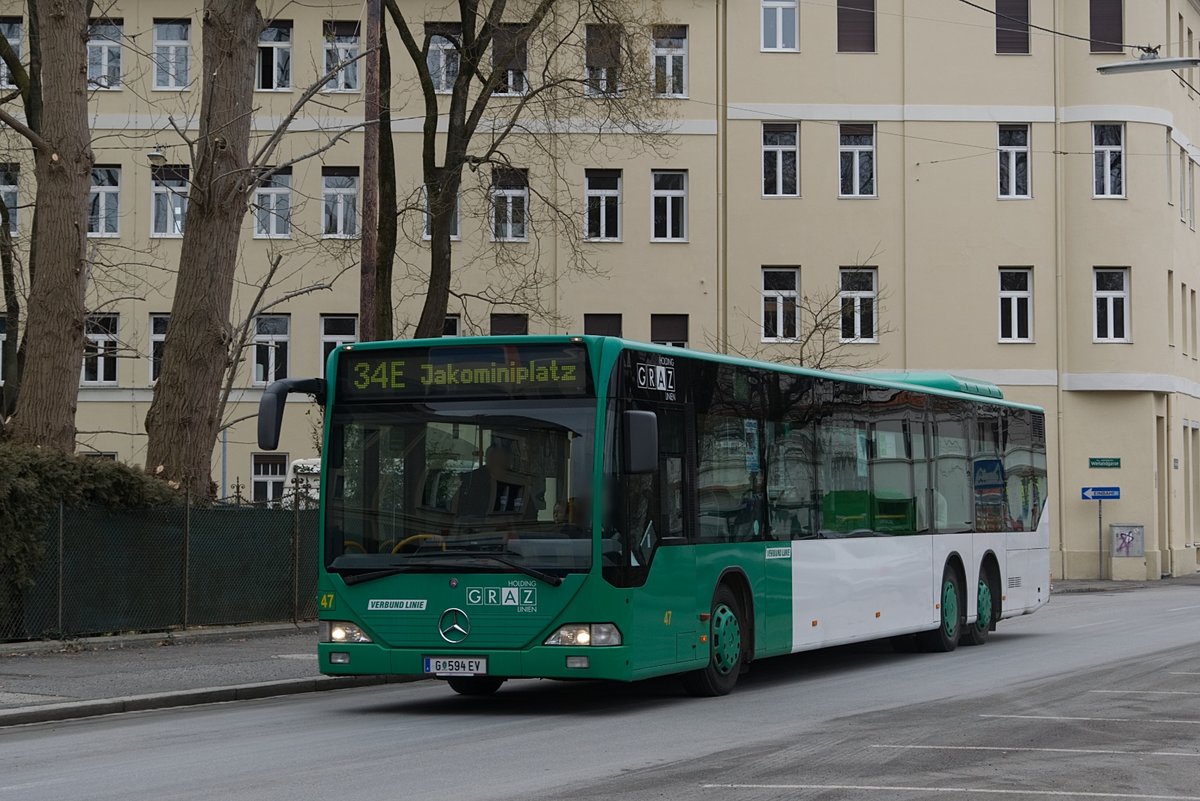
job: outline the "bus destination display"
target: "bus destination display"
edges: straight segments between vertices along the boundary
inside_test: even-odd
[[[479,397],[512,397],[541,398],[579,397],[589,394],[590,386],[585,347],[578,345],[552,345],[422,348],[344,352],[339,356],[338,395],[344,400],[407,400],[419,398]]]

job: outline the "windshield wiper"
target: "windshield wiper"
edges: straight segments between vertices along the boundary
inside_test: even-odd
[[[438,552],[426,554],[426,557],[461,557],[489,559],[511,568],[531,577],[539,579],[553,586],[560,586],[564,582],[561,577],[521,564],[492,551],[482,550],[456,550],[452,551]]]
[[[356,573],[348,575],[342,574],[343,580],[348,586],[375,580],[404,572],[411,568],[433,569],[443,571],[463,568],[471,565],[454,564],[449,561],[442,561],[439,557],[438,561],[416,561],[362,573]],[[543,581],[555,587],[563,583],[563,578],[521,564],[489,552],[473,552],[447,552],[446,557],[457,557],[464,556],[471,559],[483,558],[491,560],[529,576]],[[428,557],[438,557],[438,552],[426,555]]]
[[[440,570],[450,569],[454,566],[443,563],[430,563],[414,562],[398,566],[389,567],[360,573],[352,573],[348,575],[344,573],[339,573],[347,585],[354,585],[398,574],[412,568],[430,568]],[[339,568],[332,568],[333,572],[338,572]]]

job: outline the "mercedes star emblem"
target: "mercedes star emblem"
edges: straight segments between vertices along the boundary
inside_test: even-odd
[[[463,642],[470,633],[470,623],[468,615],[462,610],[457,608],[450,608],[442,613],[438,623],[438,632],[446,642],[454,644]]]

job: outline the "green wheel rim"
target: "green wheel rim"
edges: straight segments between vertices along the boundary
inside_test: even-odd
[[[742,649],[740,624],[736,615],[728,605],[721,604],[714,611],[711,623],[713,666],[720,675],[727,675],[738,669]]]
[[[978,608],[976,625],[979,630],[987,630],[990,626],[993,613],[993,601],[989,585],[987,581],[981,578],[979,582],[978,591],[978,599],[977,604]]]
[[[944,581],[942,593],[942,624],[945,635],[952,638],[956,633],[959,617],[958,602],[958,595],[953,581],[949,579]]]

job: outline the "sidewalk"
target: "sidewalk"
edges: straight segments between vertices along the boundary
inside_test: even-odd
[[[0,726],[61,720],[121,712],[275,696],[404,681],[409,679],[383,676],[339,677],[320,676],[317,666],[314,623],[195,629],[178,632],[91,638],[68,642],[0,643]],[[1124,592],[1177,585],[1200,587],[1200,573],[1158,581],[1122,582],[1087,580],[1060,580],[1053,582],[1052,594],[1092,592]]]

